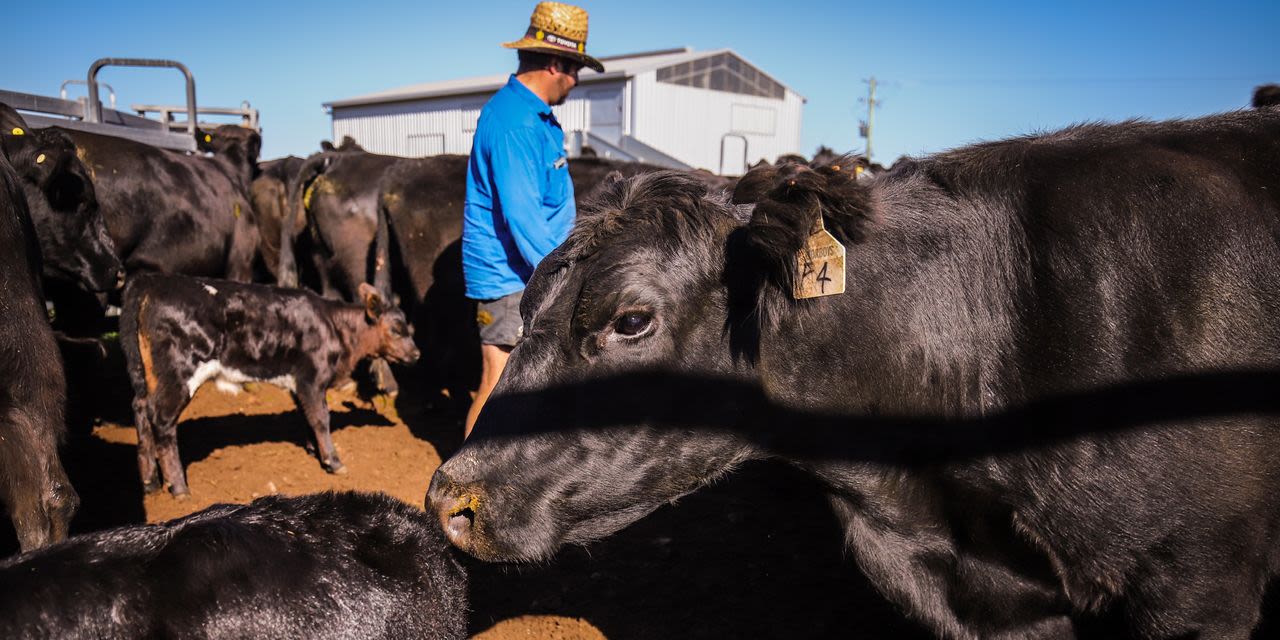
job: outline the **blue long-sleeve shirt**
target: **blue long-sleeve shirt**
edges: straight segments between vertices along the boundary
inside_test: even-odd
[[[507,84],[484,105],[478,122],[468,166],[462,241],[463,265],[467,297],[480,300],[496,299],[523,289],[537,264],[566,238],[575,220],[576,207],[564,149],[564,134],[550,107],[512,75]]]

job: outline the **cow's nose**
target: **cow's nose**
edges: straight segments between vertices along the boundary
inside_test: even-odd
[[[444,532],[452,544],[462,549],[467,549],[469,545],[477,510],[482,502],[479,492],[459,486],[446,474],[438,470],[433,477],[428,493],[428,502],[440,521]]]

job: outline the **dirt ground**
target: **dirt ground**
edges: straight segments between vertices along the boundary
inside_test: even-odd
[[[780,464],[758,463],[655,513],[610,538],[587,548],[567,548],[548,564],[524,566],[491,565],[464,558],[470,574],[472,636],[481,640],[639,638],[930,638],[874,592],[842,549],[840,531],[819,489],[811,480]],[[129,391],[118,349],[107,354],[66,353],[72,371],[71,432],[63,461],[83,502],[72,531],[79,533],[132,523],[153,522],[179,517],[219,502],[247,502],[266,493],[299,494],[333,489],[382,491],[421,508],[431,474],[461,443],[461,413],[433,392],[420,388],[411,372],[400,372],[402,391],[393,404],[363,401],[352,391],[330,393],[334,439],[350,472],[344,476],[327,475],[305,447],[310,432],[286,391],[260,383],[237,395],[223,394],[210,384],[201,389],[184,414],[178,432],[192,497],[180,502],[165,492],[144,496],[137,475]],[[17,549],[7,524],[0,522],[0,555]],[[1254,637],[1274,637],[1271,624]]]

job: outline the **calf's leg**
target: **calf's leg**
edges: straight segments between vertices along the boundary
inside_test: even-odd
[[[138,442],[137,457],[141,483],[146,493],[152,493],[160,489],[162,485],[157,459],[154,434],[150,419],[151,412],[146,398],[135,398],[133,405]]]
[[[330,416],[323,389],[314,385],[299,384],[295,399],[312,429],[318,456],[323,468],[329,473],[345,475],[347,470],[339,458],[331,437],[330,426]]]
[[[189,496],[190,491],[186,482],[184,470],[179,456],[176,432],[178,418],[190,399],[186,394],[184,387],[160,388],[152,397],[151,411],[148,422],[164,480],[169,484],[171,494],[180,499]]]

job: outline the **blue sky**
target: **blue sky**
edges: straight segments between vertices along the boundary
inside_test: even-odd
[[[1194,116],[1245,107],[1255,84],[1280,81],[1280,1],[1158,2],[760,2],[595,1],[579,3],[591,12],[588,51],[599,56],[678,46],[700,49],[731,48],[806,97],[801,152],[809,155],[821,143],[842,151],[863,149],[856,125],[865,115],[866,77],[880,80],[873,153],[885,165],[897,158],[1086,121]],[[0,88],[55,96],[64,79],[83,79],[90,62],[99,57],[155,57],[181,60],[195,73],[200,104],[232,107],[247,99],[262,112],[264,158],[313,152],[332,130],[322,102],[408,84],[503,72],[514,68],[514,54],[497,44],[523,35],[533,0],[468,2],[311,2],[295,5],[227,0],[216,3],[116,3],[43,1],[15,3],[7,10],[6,36],[0,43]],[[123,104],[182,102],[184,89],[177,71],[109,69],[99,78],[115,87]]]

